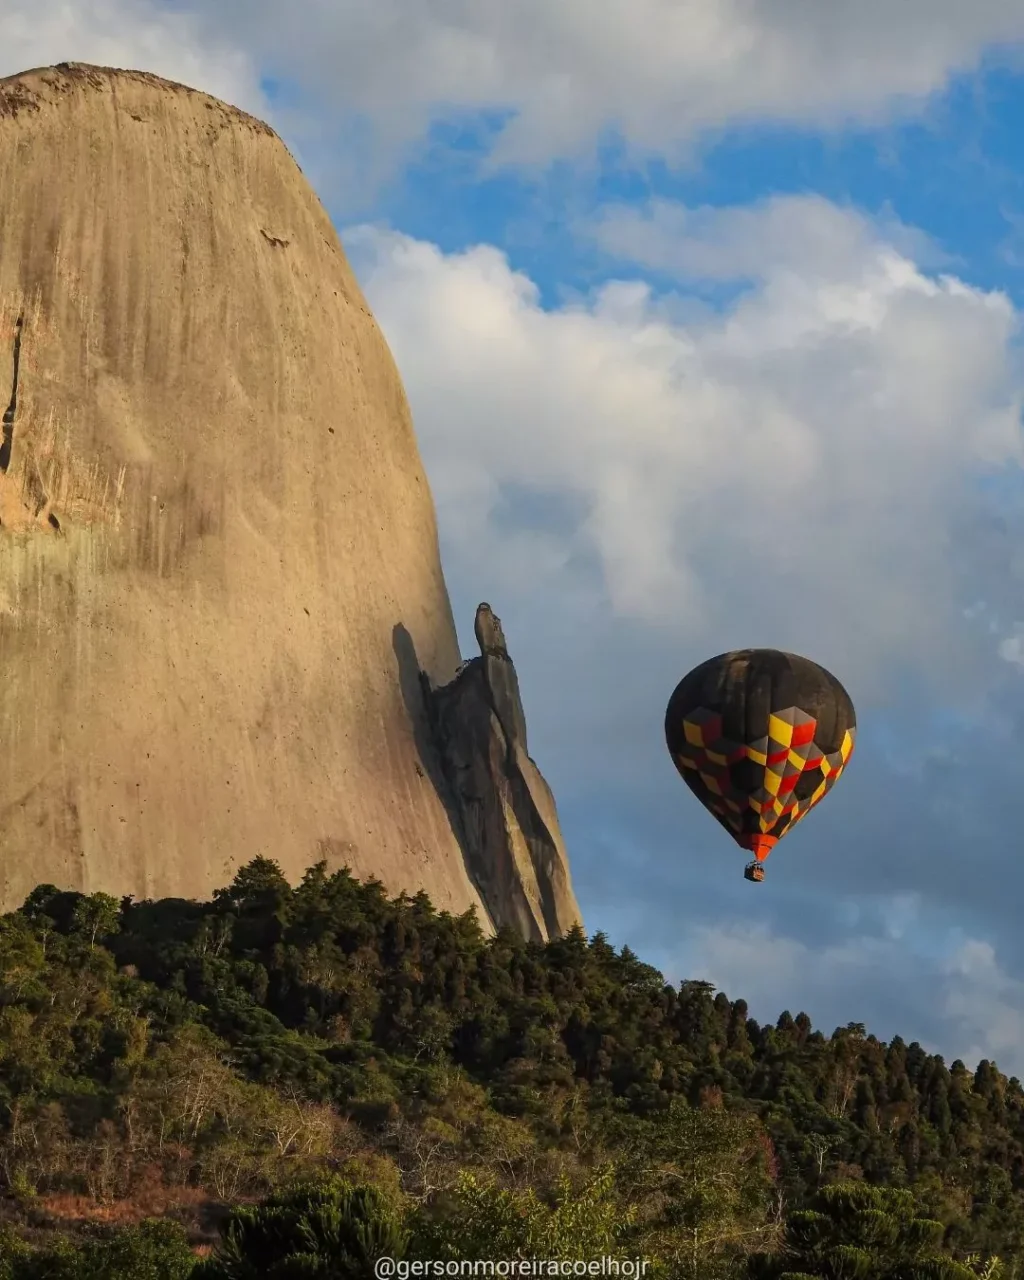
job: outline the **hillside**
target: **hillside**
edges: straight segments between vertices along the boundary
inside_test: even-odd
[[[272,862],[255,861],[206,904],[177,899],[138,903],[36,889],[22,910],[0,918],[0,1167],[9,1221],[41,1246],[56,1231],[81,1234],[83,1221],[124,1222],[156,1213],[185,1223],[193,1241],[215,1242],[219,1209],[332,1171],[354,1185],[373,1183],[414,1227],[412,1249],[465,1250],[499,1209],[508,1232],[532,1222],[549,1248],[597,1248],[662,1260],[658,1274],[678,1276],[858,1275],[874,1280],[944,1276],[1019,1276],[1024,1270],[1024,1088],[987,1061],[970,1070],[897,1039],[886,1045],[855,1024],[823,1035],[801,1014],[758,1026],[743,1004],[694,981],[674,988],[635,955],[578,931],[542,946],[505,929],[486,939],[471,918],[437,913],[424,894],[390,900],[382,887],[319,866],[292,890]],[[914,1249],[934,1248],[936,1261],[846,1271],[793,1269],[785,1260],[806,1234],[809,1203],[835,1216],[839,1249],[874,1256],[864,1223],[884,1221],[890,1254],[903,1216]]]

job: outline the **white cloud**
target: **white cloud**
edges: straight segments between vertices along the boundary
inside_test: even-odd
[[[919,101],[945,86],[951,73],[975,66],[988,45],[1024,38],[1024,15],[1014,0],[981,0],[967,7],[956,0],[906,0],[898,6],[879,0],[848,6],[796,3],[792,0],[561,0],[522,0],[513,6],[502,0],[338,0],[330,6],[310,0],[292,7],[227,1],[217,10],[219,27],[248,24],[260,46],[308,84],[315,80],[334,100],[371,112],[398,132],[422,129],[425,118],[461,110],[505,109],[513,116],[498,145],[499,158],[532,162],[585,153],[611,125],[638,148],[673,151],[706,129],[757,118],[826,126],[852,117],[874,119],[909,99]]]
[[[1004,661],[1024,668],[1024,625],[1016,623],[1012,634],[1004,638],[998,646],[999,655]]]
[[[704,207],[692,209],[667,199],[654,200],[648,205],[607,205],[591,225],[578,228],[593,237],[610,253],[635,265],[669,272],[681,278],[707,281],[764,280],[767,274],[789,269],[805,277],[828,280],[846,271],[849,263],[876,256],[882,240],[896,252],[893,263],[905,262],[904,273],[914,271],[907,259],[941,261],[941,253],[921,232],[890,217],[885,223],[875,223],[818,195],[766,199],[755,204],[730,208]]]
[[[999,963],[995,950],[990,943],[978,940],[967,940],[951,955],[946,965],[942,1007],[946,1018],[958,1031],[962,1059],[972,1062],[984,1057],[997,1061],[1007,1071],[1024,1076],[1024,982],[1008,974]]]
[[[908,959],[904,946],[888,938],[862,937],[850,938],[831,946],[813,947],[795,938],[775,934],[766,926],[737,921],[696,927],[678,968],[680,976],[704,979],[730,994],[741,993],[755,1015],[769,1020],[781,1013],[780,999],[794,1013],[801,1009],[810,1014],[817,1027],[828,1033],[834,1025],[859,1020],[865,1004],[895,967],[905,973]]]
[[[431,120],[484,111],[509,115],[495,152],[499,159],[534,162],[589,154],[608,128],[616,128],[635,150],[677,153],[703,132],[738,122],[767,120],[817,127],[877,119],[918,106],[947,84],[951,74],[976,67],[988,49],[1024,39],[1024,12],[1015,0],[901,0],[864,0],[856,5],[799,3],[795,0],[524,0],[330,0],[296,0],[285,6],[265,0],[181,0],[172,7],[155,0],[94,0],[90,3],[6,0],[0,20],[0,49],[5,70],[67,58],[126,63],[180,77],[233,100],[250,92],[246,64],[288,79],[341,114],[361,113],[373,121],[377,147],[387,149],[423,136]]]
[[[900,664],[945,680],[966,661],[992,660],[992,641],[964,618],[964,591],[978,568],[960,531],[980,501],[974,481],[990,467],[1017,467],[1022,461],[1019,372],[1012,346],[1018,319],[1007,298],[924,272],[867,219],[819,200],[788,198],[751,210],[704,213],[675,247],[680,260],[722,278],[751,277],[750,287],[720,312],[695,317],[636,281],[611,282],[588,300],[545,311],[534,285],[491,246],[450,255],[396,233],[361,227],[344,237],[406,381],[440,512],[449,572],[462,581],[500,580],[507,596],[551,591],[550,608],[570,613],[582,591],[592,612],[596,583],[610,615],[648,625],[671,624],[676,643],[712,652],[748,642],[809,651],[855,680],[865,694],[882,669]],[[559,515],[539,529],[531,494]]]
[[[803,1009],[826,1035],[836,1026],[859,1020],[886,1039],[898,1033],[905,1039],[917,1039],[949,1062],[958,1057],[973,1068],[982,1057],[994,1060],[1008,1073],[1024,1073],[1024,983],[1006,974],[991,943],[950,932],[939,946],[921,947],[913,937],[865,936],[817,948],[744,921],[697,928],[674,977],[707,979],[732,996],[743,995],[754,1017],[774,1021],[784,1004],[794,1013]],[[925,1010],[918,1009],[922,989],[929,992]],[[900,993],[894,990],[893,975],[898,973]]]

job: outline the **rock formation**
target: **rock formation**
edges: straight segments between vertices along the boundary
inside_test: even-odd
[[[474,629],[482,655],[464,664],[452,682],[438,689],[426,687],[426,696],[445,775],[456,807],[472,874],[495,919],[538,941],[562,934],[581,920],[569,879],[568,865],[552,793],[527,751],[526,724],[515,669],[508,654],[500,621],[486,604],[478,606]]]
[[[0,407],[6,399],[0,452],[0,907],[17,906],[36,883],[141,896],[205,896],[255,855],[273,857],[293,881],[317,858],[380,878],[390,891],[425,889],[442,910],[478,909],[486,929],[507,918],[544,931],[576,910],[525,912],[518,900],[546,901],[532,880],[507,901],[491,892],[530,866],[516,845],[515,867],[487,869],[484,848],[465,848],[432,736],[419,673],[440,687],[454,680],[460,657],[438,550],[434,512],[399,375],[324,210],[282,143],[265,124],[210,97],[146,74],[64,64],[0,80]],[[517,769],[523,770],[525,737],[502,727]],[[544,845],[531,826],[524,847]]]

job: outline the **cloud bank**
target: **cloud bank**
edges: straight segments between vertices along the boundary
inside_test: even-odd
[[[779,198],[750,209],[671,213],[678,225],[667,256],[646,230],[668,214],[619,211],[604,219],[596,234],[620,249],[636,240],[664,267],[745,285],[724,308],[695,304],[692,295],[662,292],[634,277],[609,281],[591,296],[545,311],[535,285],[491,246],[449,255],[395,232],[360,226],[345,238],[406,379],[453,559],[470,576],[491,572],[528,593],[545,583],[566,600],[653,627],[668,626],[697,651],[742,640],[809,651],[846,673],[866,696],[881,695],[880,673],[906,663],[942,682],[996,659],[996,645],[962,615],[977,568],[958,538],[979,507],[978,481],[1021,465],[1020,372],[1014,343],[1019,319],[1007,297],[924,272],[861,215],[815,198]]]
[[[898,5],[876,0],[845,6],[780,0],[522,0],[514,6],[500,0],[300,0],[285,7],[267,0],[180,0],[172,6],[153,0],[97,0],[85,7],[62,0],[8,0],[0,17],[0,75],[67,58],[131,65],[179,78],[245,106],[253,103],[259,74],[289,81],[317,110],[368,120],[378,147],[398,147],[426,135],[433,122],[488,115],[495,161],[534,163],[587,156],[613,131],[637,154],[685,155],[696,138],[709,131],[750,123],[832,128],[854,121],[869,124],[919,109],[957,74],[977,68],[986,57],[1011,55],[1024,36],[1024,13],[1014,0],[905,0]]]

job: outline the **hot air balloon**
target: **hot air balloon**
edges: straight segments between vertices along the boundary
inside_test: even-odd
[[[666,743],[676,767],[690,789],[740,846],[755,856],[743,874],[755,883],[764,880],[763,863],[779,840],[829,792],[847,765],[854,748],[856,726],[854,706],[846,690],[832,674],[806,658],[772,649],[749,649],[724,653],[699,665],[680,681],[669,700],[665,722]]]

